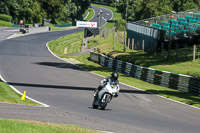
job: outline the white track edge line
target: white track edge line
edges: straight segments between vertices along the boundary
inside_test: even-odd
[[[121,82],[119,83],[129,87],[142,91],[144,91],[148,93],[153,94],[161,98],[163,98],[167,100],[181,104],[187,106],[197,109],[199,109],[200,111],[200,108],[195,106],[190,105],[182,102],[167,98],[163,96],[153,93],[152,93],[148,91],[143,90],[139,88],[132,86]],[[64,61],[74,65],[86,71],[88,71],[88,72],[101,77],[105,78],[105,76],[100,75],[89,71],[71,62],[63,59],[59,57],[52,52],[48,46],[49,41],[46,45],[48,49],[52,54],[53,55],[57,58]]]
[[[21,95],[24,95],[22,93],[13,86],[8,83],[2,76],[0,73],[0,79],[1,77],[2,81],[9,85],[9,87],[10,87],[17,93]],[[43,103],[31,98],[28,96],[26,96],[26,98],[41,105],[43,106],[35,106],[37,107],[51,107],[48,105]],[[35,105],[27,105],[29,106],[33,106]]]
[[[93,17],[89,20],[87,21],[89,22],[95,17],[95,13],[96,13],[94,9],[92,8],[91,8],[94,12],[94,13]]]

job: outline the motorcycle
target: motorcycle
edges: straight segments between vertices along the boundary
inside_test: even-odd
[[[95,109],[99,108],[98,107],[102,110],[104,110],[106,108],[107,104],[111,102],[112,98],[115,97],[113,98],[117,97],[119,92],[118,91],[117,87],[118,87],[117,85],[113,85],[111,79],[109,82],[105,83],[104,87],[102,89],[98,94],[98,97],[96,101],[94,97],[94,100],[92,104],[92,107]]]

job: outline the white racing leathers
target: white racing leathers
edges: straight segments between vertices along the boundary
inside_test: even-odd
[[[118,86],[118,82],[113,81],[110,79],[105,79],[101,81],[102,87],[102,88],[98,94],[98,99],[94,99],[93,104],[92,103],[93,108],[97,108],[99,107],[101,109],[105,109],[105,107],[106,107],[108,103],[110,103],[113,97],[116,98],[114,97],[118,97],[120,89],[119,84]]]

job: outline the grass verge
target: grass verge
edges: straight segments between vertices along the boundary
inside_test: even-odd
[[[99,132],[95,131],[79,127],[80,126],[73,125],[55,124],[46,123],[33,121],[20,121],[16,120],[0,119],[0,132],[3,133],[97,133]]]
[[[12,27],[12,23],[0,20],[0,27]]]
[[[88,9],[89,14],[85,20],[85,21],[89,21],[94,15],[94,10],[91,8]]]
[[[71,28],[75,28],[75,26],[71,26],[67,27],[51,27],[51,31],[56,31],[67,30]]]
[[[32,100],[24,99],[26,100],[21,100],[21,95],[17,94],[14,90],[13,92],[13,89],[8,86],[8,84],[4,83],[0,78],[0,100],[1,102],[14,103],[20,104],[33,105],[40,105],[36,103],[31,101]]]

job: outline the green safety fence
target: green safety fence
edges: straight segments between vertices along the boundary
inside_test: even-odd
[[[13,24],[12,27],[20,27],[20,25],[17,25]]]

